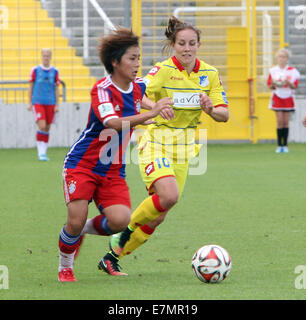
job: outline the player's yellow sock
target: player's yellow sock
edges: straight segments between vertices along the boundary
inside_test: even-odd
[[[152,234],[152,233],[156,230],[151,228],[147,225],[144,225],[144,226],[137,228],[131,235],[130,239],[125,245],[122,253],[119,258],[121,259],[123,256],[128,255],[131,253],[147,241]]]
[[[167,210],[160,205],[159,196],[156,194],[153,195],[145,199],[136,209],[133,213],[129,224],[129,228],[132,230],[136,230],[137,227],[144,225],[151,221],[155,220],[158,217],[164,212]]]

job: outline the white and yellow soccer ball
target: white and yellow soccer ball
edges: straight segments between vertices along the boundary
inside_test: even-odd
[[[286,81],[286,77],[284,73],[280,72],[279,72],[274,75],[273,76],[273,81],[277,87],[282,87],[284,86]]]
[[[202,281],[206,283],[218,283],[225,279],[229,274],[231,270],[232,266],[231,258],[228,252],[222,247],[217,245],[212,244],[210,245],[206,245],[198,249],[195,253],[192,259],[192,269],[197,278]]]

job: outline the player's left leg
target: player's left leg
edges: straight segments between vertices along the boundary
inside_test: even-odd
[[[290,115],[290,111],[284,111],[282,112],[283,116],[283,152],[287,153],[289,152],[288,145],[289,126]]]
[[[131,209],[124,205],[114,205],[109,207],[108,207],[103,210],[104,215],[97,216],[99,217],[103,217],[99,220],[102,221],[95,226],[96,230],[101,234],[106,232],[110,235],[124,230],[127,226],[130,220]],[[120,271],[120,267],[118,264],[118,259],[110,252],[102,258],[98,264],[98,269],[102,270],[111,275],[122,276],[128,275]],[[95,216],[96,221],[98,220]]]
[[[131,203],[129,189],[124,178],[118,177],[111,177],[113,178],[101,177],[96,175],[99,185],[94,194],[93,199],[100,214],[87,220],[83,230],[82,231],[82,235],[87,234],[93,234],[107,236],[122,231],[128,224],[130,220]],[[128,211],[128,216],[126,213]]]
[[[275,111],[276,116],[277,128],[277,147],[275,152],[278,153],[284,152],[283,151],[283,112],[281,111]]]
[[[139,247],[149,240],[149,239],[152,235],[156,229],[158,225],[159,225],[164,221],[167,212],[161,214],[158,218],[138,228],[131,234],[130,238],[124,246],[121,255],[119,256],[120,260],[123,256],[131,254],[134,251]],[[117,236],[115,235],[110,239],[112,240]]]
[[[120,260],[124,255],[132,254],[131,253],[147,241],[151,237],[155,230],[157,226],[161,224],[166,218],[167,211],[159,216],[158,218],[136,229],[131,235],[129,241],[126,243],[120,256]],[[176,180],[179,190],[179,199],[181,196],[186,182],[188,170],[188,163],[184,164],[172,164],[174,175],[175,173]],[[116,236],[114,235],[112,239]],[[154,190],[154,188],[151,189]]]
[[[45,134],[45,139],[42,144],[42,152],[44,160],[50,160],[47,155],[47,154],[49,139],[50,133],[49,135],[51,124],[53,123],[55,115],[55,110],[54,112],[55,106],[53,105],[44,105],[45,113],[45,122],[44,126],[42,126],[40,130],[44,132]]]

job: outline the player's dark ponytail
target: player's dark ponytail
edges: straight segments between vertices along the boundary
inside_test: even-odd
[[[179,26],[185,24],[174,16],[171,16],[168,21],[168,25],[165,31],[165,36],[166,36],[168,40],[173,41],[173,37],[175,36],[176,32],[176,28]]]
[[[180,20],[174,16],[171,16],[168,21],[168,24],[165,31],[165,35],[167,39],[165,40],[166,44],[164,46],[162,50],[163,54],[165,52],[170,53],[171,49],[171,45],[175,43],[176,39],[176,35],[179,31],[187,29],[191,29],[192,30],[197,34],[197,39],[199,43],[200,41],[200,30],[196,28],[192,25],[188,23],[186,23]]]

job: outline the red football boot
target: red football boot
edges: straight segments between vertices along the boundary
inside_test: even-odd
[[[58,281],[61,282],[75,282],[77,281],[75,277],[72,269],[70,268],[63,268],[58,274]]]

